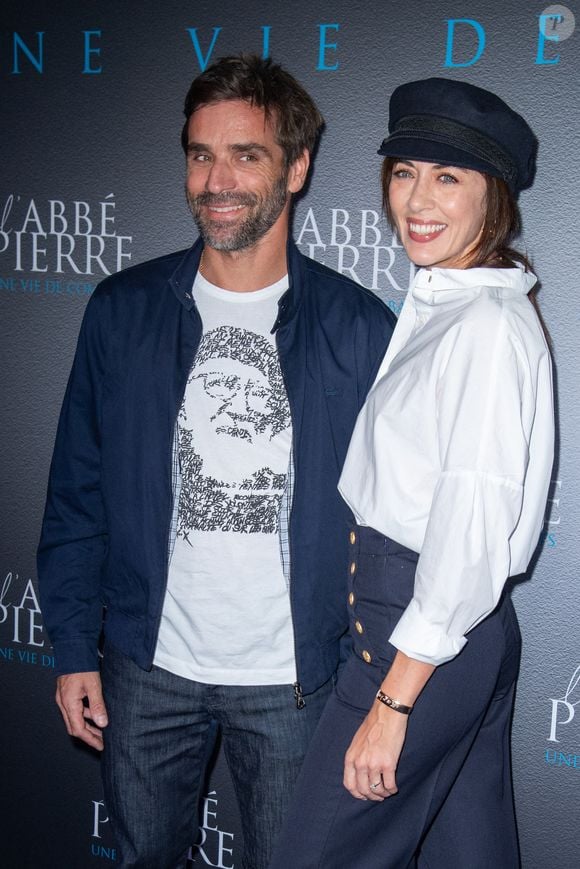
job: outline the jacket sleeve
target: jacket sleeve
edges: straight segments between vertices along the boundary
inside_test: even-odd
[[[101,571],[107,547],[107,528],[101,488],[100,410],[105,358],[105,337],[108,333],[103,322],[105,295],[97,289],[89,301],[82,324],[75,356],[60,415],[49,479],[47,498],[37,559],[41,607],[45,624],[55,651],[58,674],[98,670],[97,646],[103,617],[99,589]]]

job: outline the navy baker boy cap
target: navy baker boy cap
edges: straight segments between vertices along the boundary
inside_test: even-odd
[[[389,134],[377,152],[382,155],[478,170],[504,179],[514,193],[530,185],[534,175],[537,141],[526,121],[494,93],[467,83],[441,78],[431,78],[404,84],[396,88],[390,99]]]

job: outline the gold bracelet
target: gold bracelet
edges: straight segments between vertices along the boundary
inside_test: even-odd
[[[391,697],[380,690],[377,691],[376,698],[377,700],[395,711],[408,716],[414,707],[402,704],[401,702]]]

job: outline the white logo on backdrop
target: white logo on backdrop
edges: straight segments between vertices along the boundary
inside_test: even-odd
[[[559,698],[550,698],[551,708],[550,732],[548,742],[560,743],[563,729],[566,728],[565,736],[569,737],[572,734],[568,727],[575,720],[576,707],[580,702],[580,665],[578,665],[574,671],[570,679],[564,695]]]
[[[294,230],[296,241],[305,254],[382,295],[392,290],[405,294],[415,274],[415,267],[408,260],[402,247],[378,211],[371,209],[350,210],[343,208],[333,208],[323,212],[315,212],[314,207],[309,207],[303,218],[295,218]]]
[[[54,656],[40,652],[49,645],[44,635],[41,613],[36,590],[31,579],[25,580],[21,579],[18,573],[9,571],[0,587],[0,643],[7,643],[0,647],[0,660],[24,664],[38,665],[51,668],[55,667]]]
[[[28,198],[11,193],[0,207],[0,261],[4,267],[16,273],[83,276],[108,275],[126,266],[131,257],[129,249],[133,237],[117,233],[114,194],[110,193],[98,202],[73,200]],[[18,277],[10,279],[3,278],[4,283],[12,281],[5,289],[28,289],[18,287]],[[59,292],[60,280],[46,281],[53,292]]]
[[[549,496],[547,500],[544,522],[543,538],[545,538],[547,547],[552,548],[557,546],[561,522],[561,501],[562,479],[552,479],[551,483]]]
[[[93,825],[91,839],[102,840],[109,832],[108,825],[109,819],[105,804],[103,800],[92,800],[93,810]],[[101,841],[93,841],[91,844],[91,856],[110,860],[116,863],[117,857],[117,852],[115,847]]]
[[[203,808],[202,825],[200,829],[199,840],[189,851],[187,865],[188,869],[203,865],[214,867],[218,869],[234,869],[233,854],[233,846],[234,834],[219,829],[217,825],[217,811],[218,801],[216,791],[210,791],[204,799]]]
[[[187,857],[187,867],[192,869],[201,865],[211,866],[215,869],[234,869],[233,856],[233,846],[234,834],[219,829],[217,825],[217,811],[218,801],[215,789],[204,798],[202,820],[198,842],[190,848]],[[102,840],[107,838],[109,818],[105,804],[103,800],[92,800],[92,839],[99,840],[91,843],[91,855],[115,861],[117,856],[116,850],[114,846],[103,844]]]

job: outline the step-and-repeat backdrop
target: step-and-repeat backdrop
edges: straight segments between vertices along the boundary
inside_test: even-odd
[[[540,141],[537,183],[520,197],[524,224],[523,244],[542,279],[540,301],[553,343],[558,389],[559,439],[542,545],[529,578],[513,590],[525,640],[513,732],[514,775],[524,868],[573,869],[580,859],[578,815],[580,775],[579,508],[579,413],[580,245],[578,241],[580,101],[579,5],[542,5],[542,0],[445,0],[441,1],[299,0],[286,4],[252,0],[167,0],[118,3],[114,0],[7,0],[0,11],[0,305],[2,376],[0,451],[2,498],[0,555],[1,865],[7,869],[96,869],[115,863],[116,852],[101,791],[98,756],[68,739],[53,700],[55,662],[39,606],[35,572],[35,553],[57,417],[84,307],[99,280],[114,271],[190,244],[196,235],[183,195],[184,162],[179,142],[183,99],[192,78],[220,55],[251,50],[280,60],[311,91],[328,121],[308,189],[295,208],[294,233],[302,251],[373,289],[398,313],[413,270],[381,216],[376,149],[386,131],[388,97],[396,85],[415,78],[445,76],[494,89],[529,120]],[[241,867],[242,837],[227,770],[219,755],[202,805],[200,834],[191,851],[190,866]]]

